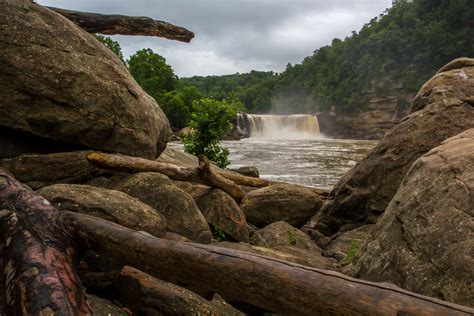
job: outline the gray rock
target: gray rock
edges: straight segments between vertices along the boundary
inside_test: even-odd
[[[421,108],[405,118],[397,125],[389,131],[374,149],[370,153],[348,172],[342,178],[331,192],[326,203],[319,214],[306,224],[303,230],[310,234],[313,238],[317,238],[317,231],[329,236],[341,231],[346,231],[367,223],[375,223],[386,207],[398,189],[403,178],[413,162],[431,149],[439,145],[442,141],[474,126],[474,106],[465,99],[473,96],[474,67],[470,66],[460,69],[453,69],[435,76],[419,91],[423,96],[426,88],[431,86],[433,91],[421,102],[420,95],[413,101],[414,108]],[[449,89],[453,90],[444,96],[442,89]],[[462,76],[462,87],[455,88]]]
[[[312,216],[318,212],[324,201],[324,197],[315,190],[306,187],[290,184],[276,184],[256,190],[247,193],[242,200],[240,206],[245,215],[248,222],[258,227],[263,227],[274,222],[283,220],[296,227],[300,227]]]
[[[0,125],[32,134],[90,148],[149,158],[155,158],[163,150],[170,135],[169,122],[153,98],[146,94],[132,78],[124,64],[108,49],[91,35],[84,31],[64,17],[30,1],[20,2],[2,0],[0,15],[0,62],[2,69],[0,76]]]
[[[56,184],[41,189],[37,192],[44,197],[60,209],[81,213],[101,218],[135,230],[147,232],[154,236],[161,237],[165,235],[166,229],[166,218],[151,207],[128,195],[122,192],[84,185],[62,184]]]
[[[81,183],[91,179],[99,174],[99,170],[91,165],[85,157],[91,151],[73,151],[75,152],[55,153],[42,155],[32,154],[27,154],[17,157],[0,159],[0,167],[8,171],[18,180],[26,184],[34,189],[36,189],[53,184],[62,183]]]
[[[408,290],[464,305],[474,306],[474,132],[474,128],[447,140],[416,161],[412,166],[405,177],[402,184],[357,256],[353,272],[353,276],[374,281],[391,282]]]
[[[159,173],[136,173],[128,176],[112,178],[107,187],[124,192],[134,197],[147,204],[165,216],[167,223],[167,229],[171,232],[182,235],[196,242],[207,243],[211,242],[212,234],[206,220],[191,196],[179,188],[175,186],[169,178]]]

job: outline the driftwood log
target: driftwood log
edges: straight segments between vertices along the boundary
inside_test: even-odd
[[[198,182],[223,190],[239,202],[246,193],[245,190],[233,181],[227,179],[221,174],[211,171],[209,160],[204,157],[199,157],[199,165],[196,167],[180,167],[172,164],[148,160],[143,158],[95,152],[87,155],[89,162],[95,166],[102,169],[135,173],[138,172],[156,172],[161,173],[174,180]]]
[[[147,17],[136,17],[121,15],[107,15],[94,13],[75,11],[52,7],[45,7],[60,14],[67,18],[89,33],[99,33],[109,35],[121,34],[122,35],[131,35],[154,36],[185,42],[190,42],[194,35],[194,33],[186,29],[163,21],[157,20]]]
[[[85,315],[91,312],[73,263],[78,249],[90,249],[141,270],[151,275],[172,283],[194,286],[220,293],[225,299],[244,302],[273,312],[302,315],[334,314],[355,315],[473,315],[473,309],[412,293],[387,284],[373,283],[355,279],[330,271],[315,269],[248,253],[216,247],[160,239],[107,221],[82,214],[56,210],[48,201],[0,170],[0,206],[1,214],[0,237],[4,238],[6,246],[3,252],[4,272],[7,276],[5,282],[5,290],[0,292],[5,295],[8,315],[38,315],[52,311],[58,315]]]

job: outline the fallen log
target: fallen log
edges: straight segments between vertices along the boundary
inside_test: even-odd
[[[180,167],[172,164],[148,160],[143,158],[95,152],[87,155],[87,158],[91,164],[101,169],[133,173],[140,172],[157,172],[165,175],[174,180],[197,182],[205,184],[215,188],[219,188],[227,193],[239,203],[246,193],[244,189],[232,181],[227,179],[222,175],[211,170],[209,160],[203,157],[199,157],[199,163],[198,167]]]
[[[87,155],[87,158],[91,163],[99,168],[113,171],[136,172],[157,172],[162,173],[175,180],[186,181],[202,182],[200,178],[195,178],[194,168],[188,167],[180,167],[176,165],[164,162],[160,162],[137,157],[122,155],[95,152]],[[246,176],[224,170],[212,173],[218,174],[224,178],[238,185],[261,188],[277,183],[272,181]],[[201,162],[202,158],[200,158],[200,164]]]
[[[69,10],[53,7],[45,7],[60,14],[67,18],[89,33],[99,33],[107,35],[114,35],[116,34],[127,35],[155,36],[189,43],[194,36],[194,33],[186,29],[163,21],[157,20],[147,17],[136,17],[121,15],[106,15],[102,14],[76,11]]]
[[[7,246],[3,254],[7,276],[5,293],[9,310],[14,311],[11,315],[25,314],[42,311],[35,306],[48,307],[59,314],[83,315],[90,310],[71,264],[75,252],[72,240],[76,240],[82,248],[94,250],[168,282],[195,286],[219,293],[227,300],[244,302],[273,312],[302,315],[329,314],[362,315],[473,315],[474,309],[442,301],[406,291],[392,285],[368,282],[351,278],[335,272],[311,268],[261,256],[217,247],[166,240],[135,231],[107,221],[78,213],[56,211],[47,201],[0,170],[0,208],[3,212],[0,236],[5,238]],[[45,264],[47,259],[54,259],[56,266]],[[32,260],[41,268],[36,271],[31,265]],[[49,302],[55,305],[44,305],[43,300]]]
[[[0,290],[5,299],[7,315],[52,315],[57,312],[62,315],[84,315],[93,313],[88,303],[79,278],[76,273],[73,263],[76,261],[77,247],[67,228],[62,226],[57,216],[58,212],[50,203],[0,170],[0,235],[5,242],[5,246],[2,252],[4,281],[4,289]]]

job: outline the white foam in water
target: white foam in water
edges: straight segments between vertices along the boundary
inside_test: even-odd
[[[316,116],[303,114],[291,115],[265,115],[243,114],[248,121],[248,127],[251,138],[257,138],[279,140],[294,140],[317,139],[322,138],[320,133],[319,124]],[[240,125],[244,120],[242,119],[238,119]]]

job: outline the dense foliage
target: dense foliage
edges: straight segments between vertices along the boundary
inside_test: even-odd
[[[230,162],[228,157],[229,153],[228,149],[220,146],[220,141],[233,127],[232,123],[235,119],[237,112],[242,106],[239,100],[233,99],[228,99],[220,101],[209,99],[201,99],[193,102],[193,110],[189,124],[192,133],[184,138],[184,147],[186,152],[196,155],[196,156],[203,155],[215,162],[218,166],[223,168],[227,166]]]
[[[232,92],[243,102],[249,112],[263,112],[270,111],[282,113],[307,113],[327,110],[331,107],[340,112],[351,112],[364,111],[368,104],[367,91],[374,91],[380,97],[394,92],[392,87],[401,85],[400,95],[414,93],[440,67],[454,58],[474,55],[474,6],[472,0],[399,0],[389,9],[363,26],[361,30],[342,40],[334,39],[330,45],[318,49],[301,63],[293,66],[289,64],[284,72],[280,74],[257,72],[227,76],[196,77],[184,79],[185,82],[196,85],[204,95],[216,98],[224,98]],[[399,107],[407,107],[407,100],[400,100]]]
[[[121,61],[125,64],[125,62],[123,54],[120,45],[117,41],[115,41],[109,37],[104,36],[100,34],[95,34],[95,38],[100,42],[102,43],[114,53],[118,56]]]
[[[178,79],[171,67],[166,62],[165,58],[154,52],[150,49],[142,49],[131,56],[127,63],[131,74],[144,90],[157,101],[169,120],[174,129],[179,129],[187,126],[191,114],[193,101],[201,98],[201,94],[196,87],[182,84],[178,86]]]

